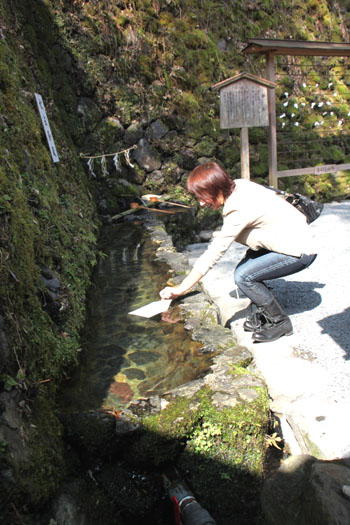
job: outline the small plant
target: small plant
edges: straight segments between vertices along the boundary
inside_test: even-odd
[[[269,447],[273,446],[279,450],[281,450],[281,448],[278,444],[282,442],[282,438],[279,436],[278,436],[277,432],[274,432],[273,434],[265,436],[265,440],[268,447]]]
[[[1,197],[0,198],[0,211],[2,210],[7,211],[8,205],[8,204],[12,199],[12,197],[6,194]]]
[[[201,453],[207,452],[215,443],[216,438],[222,435],[222,431],[221,427],[213,423],[209,422],[204,422],[201,428],[196,429],[193,434],[193,438],[192,442],[196,452]]]
[[[10,391],[12,388],[18,384],[16,380],[10,376],[8,375],[0,375],[0,382],[3,383],[3,387],[6,391]]]
[[[0,454],[4,454],[6,451],[8,444],[6,440],[0,440]]]

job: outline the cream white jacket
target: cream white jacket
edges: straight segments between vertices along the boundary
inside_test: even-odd
[[[194,268],[203,275],[222,257],[233,241],[243,244],[254,250],[263,248],[271,251],[299,257],[303,254],[311,254],[316,253],[312,246],[312,236],[305,216],[283,198],[272,191],[260,185],[245,179],[237,179],[235,188],[225,202],[223,209],[223,225],[221,230],[214,238],[208,248],[196,262]]]

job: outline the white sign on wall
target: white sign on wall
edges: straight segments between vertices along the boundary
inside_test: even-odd
[[[59,162],[59,158],[56,149],[53,137],[51,131],[43,101],[42,96],[39,94],[35,93],[36,100],[39,110],[44,129],[52,158],[54,163]]]

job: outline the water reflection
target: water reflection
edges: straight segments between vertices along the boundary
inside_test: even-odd
[[[129,315],[128,312],[158,299],[158,290],[162,288],[168,277],[166,264],[154,260],[155,246],[142,226],[123,222],[105,227],[100,243],[99,249],[106,255],[100,259],[93,277],[93,285],[89,293],[87,321],[83,336],[83,347],[81,363],[63,389],[61,403],[70,410],[109,409],[124,407],[134,399],[162,393],[169,389],[193,379],[209,368],[209,356],[201,356],[200,345],[192,340],[179,320],[179,313],[176,306],[164,314],[160,314],[150,319]]]

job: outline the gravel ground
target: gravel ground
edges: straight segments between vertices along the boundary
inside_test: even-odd
[[[308,269],[286,278],[270,281],[273,292],[292,320],[295,335],[284,337],[274,343],[252,344],[249,334],[243,331],[242,324],[249,301],[237,295],[233,279],[233,270],[245,251],[243,247],[234,242],[221,260],[203,279],[203,285],[219,308],[222,318],[222,323],[232,328],[239,343],[248,347],[253,353],[257,369],[264,377],[268,386],[273,410],[281,417],[285,434],[293,453],[310,452],[319,457],[330,459],[337,457],[350,457],[350,283],[349,275],[350,265],[350,201],[327,203],[322,214],[311,226],[318,246],[318,257]],[[203,252],[208,244],[196,244],[188,247],[186,251],[190,264]]]

